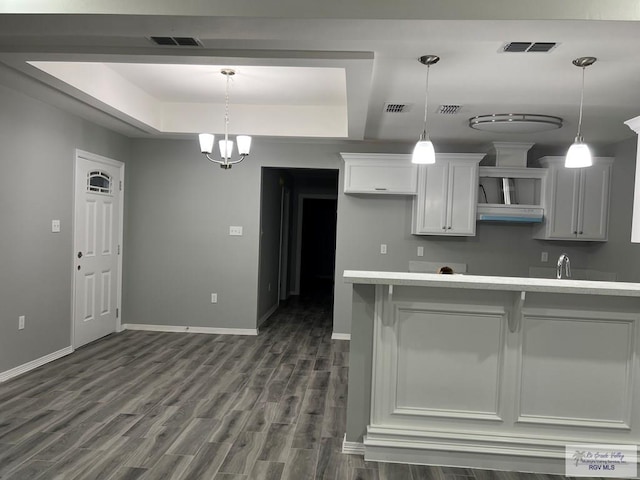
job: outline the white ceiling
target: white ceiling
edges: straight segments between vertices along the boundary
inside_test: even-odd
[[[349,9],[332,0],[326,4],[328,14],[313,10],[313,19],[298,7],[265,0],[272,8],[270,18],[256,18],[256,10],[238,11],[237,3],[219,0],[220,11],[235,16],[219,18],[200,2],[162,3],[168,16],[119,15],[7,15],[9,2],[0,2],[0,61],[42,84],[40,95],[52,99],[62,91],[65,107],[131,136],[184,136],[207,130],[221,132],[225,80],[219,68],[232,66],[238,70],[231,89],[231,131],[272,137],[336,138],[414,142],[422,128],[426,68],[416,60],[423,54],[438,54],[442,60],[431,68],[429,88],[429,130],[433,142],[479,144],[495,141],[531,142],[551,146],[568,145],[576,134],[581,71],[570,62],[578,56],[596,56],[598,61],[586,70],[583,134],[588,142],[603,146],[633,136],[623,122],[640,114],[640,8],[636,2],[611,0],[602,3],[589,0],[561,2],[541,1],[527,8],[521,0],[481,2],[486,8],[459,8],[465,0],[420,9],[421,2],[406,0],[365,9],[371,2],[354,0]],[[496,134],[469,129],[468,118],[491,113],[530,113],[560,116],[566,121],[562,129],[533,134]],[[550,53],[504,53],[501,48],[510,41],[558,42]],[[196,37],[202,47],[158,47],[148,40],[151,35]],[[386,103],[409,104],[409,113],[391,114],[382,112]],[[463,107],[455,116],[434,113],[440,104],[458,104]],[[94,2],[64,2],[73,13],[85,13],[83,5],[107,3]],[[36,9],[59,8],[62,2],[30,2]],[[182,6],[189,14],[206,13],[198,16],[175,15]],[[138,13],[155,8],[143,2]]]

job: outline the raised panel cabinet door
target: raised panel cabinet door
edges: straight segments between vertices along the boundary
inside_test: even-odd
[[[118,242],[119,208],[120,194],[119,190],[120,170],[115,166],[99,163],[83,158],[78,158],[76,165],[76,186],[75,243],[78,250],[75,254],[75,285],[74,346],[78,347],[116,331],[117,315]]]
[[[418,184],[418,196],[414,200],[412,233],[417,234],[446,234],[447,228],[447,194],[449,165],[445,162],[429,165],[424,165],[419,167]]]
[[[478,186],[478,163],[458,162],[452,161],[449,167],[449,184],[447,214],[447,234],[454,235],[466,235],[471,236],[475,235],[476,225],[477,192]]]
[[[546,220],[550,223],[548,234],[549,238],[562,239],[576,239],[578,227],[577,223],[579,196],[580,170],[575,169],[553,168],[551,174],[551,210]]]
[[[611,172],[612,166],[608,164],[601,165],[595,164],[594,165],[582,171],[581,188],[581,197],[580,208],[578,218],[578,238],[584,240],[606,240],[608,228],[609,194]]]

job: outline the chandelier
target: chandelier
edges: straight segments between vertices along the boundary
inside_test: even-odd
[[[251,137],[246,135],[237,135],[236,138],[239,158],[235,160],[230,160],[233,154],[234,146],[233,140],[229,140],[228,130],[229,122],[229,87],[230,79],[236,72],[232,69],[226,68],[221,70],[221,73],[226,76],[225,111],[225,118],[224,139],[218,142],[221,160],[216,159],[211,156],[213,151],[215,138],[213,134],[205,133],[199,134],[199,140],[201,152],[212,162],[219,164],[222,169],[229,169],[234,165],[243,161],[245,157],[249,155],[251,144]]]

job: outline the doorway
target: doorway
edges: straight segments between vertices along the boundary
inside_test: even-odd
[[[121,251],[123,226],[123,197],[124,163],[77,149],[75,163],[74,220],[74,237],[72,322],[72,345],[77,348],[116,331],[120,330],[120,314],[122,275]]]
[[[337,198],[312,197],[302,197],[302,204],[300,205],[301,219],[300,266],[300,296],[333,296],[335,268],[336,231],[337,211]]]
[[[277,308],[280,302],[302,294],[302,288],[305,294],[323,291],[332,301],[335,261],[336,212],[338,193],[338,170],[329,169],[274,168],[262,167],[258,295],[258,325],[262,325]]]

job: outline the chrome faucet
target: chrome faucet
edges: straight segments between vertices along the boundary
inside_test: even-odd
[[[557,279],[563,278],[562,273],[563,265],[564,267],[565,278],[571,278],[570,261],[568,255],[564,253],[560,255],[557,264]]]

